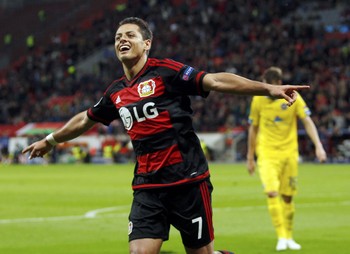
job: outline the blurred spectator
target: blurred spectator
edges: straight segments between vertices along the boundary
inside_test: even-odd
[[[7,33],[4,35],[3,42],[5,47],[10,47],[12,42],[12,35],[11,33]]]
[[[46,20],[46,11],[44,9],[40,9],[37,14],[38,16],[39,21],[42,23],[44,23]]]
[[[115,60],[114,53],[108,49],[114,44],[115,22],[127,16],[138,16],[147,20],[152,28],[157,27],[158,31],[153,44],[157,51],[151,53],[155,57],[166,56],[210,72],[229,71],[254,79],[259,79],[263,70],[269,66],[276,65],[287,70],[283,77],[285,83],[311,84],[311,90],[303,95],[313,113],[312,117],[319,129],[323,129],[338,133],[342,129],[350,130],[350,32],[339,37],[337,33],[329,33],[321,18],[315,11],[333,8],[340,4],[344,7],[339,19],[342,24],[349,26],[349,3],[345,1],[333,1],[325,3],[317,1],[289,1],[203,0],[151,1],[131,0],[123,4],[113,5],[102,14],[68,27],[52,37],[51,41],[39,47],[35,46],[34,36],[29,38],[28,48],[35,49],[30,51],[16,64],[6,72],[1,80],[0,101],[6,101],[0,115],[0,123],[14,124],[19,122],[66,121],[69,117],[95,103],[110,83],[122,72],[121,67]],[[206,132],[246,125],[250,101],[246,98],[215,94],[208,97],[206,104],[199,98],[192,98],[194,125],[196,130]],[[78,66],[97,50],[104,50],[104,54],[97,62],[93,73],[80,73]],[[73,96],[74,100],[58,105],[49,106],[51,98],[59,98],[65,96]],[[113,125],[107,130],[100,130],[115,135],[120,129],[120,125]],[[38,16],[45,19],[45,13],[38,12]],[[309,21],[306,15],[299,15],[304,12],[309,12]],[[217,111],[207,109],[214,106]]]

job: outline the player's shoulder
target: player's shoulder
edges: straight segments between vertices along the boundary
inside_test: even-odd
[[[301,92],[295,91],[297,94],[297,99],[299,99],[303,100],[303,96],[299,93]]]
[[[178,71],[184,66],[186,66],[182,63],[169,58],[149,58],[148,65],[149,63],[149,66],[157,67],[161,67],[171,69],[177,71]]]
[[[296,102],[298,104],[306,104],[304,99],[302,95],[298,92],[297,91],[297,95]]]
[[[126,78],[127,77],[123,76],[121,78],[114,80],[109,84],[105,90],[104,94],[110,94],[125,87],[125,82]]]
[[[273,99],[268,96],[253,96],[252,101],[252,102],[257,103],[266,103],[272,101]]]

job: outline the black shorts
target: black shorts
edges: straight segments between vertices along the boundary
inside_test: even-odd
[[[179,230],[185,247],[197,249],[210,243],[214,238],[214,234],[212,218],[211,195],[213,188],[209,179],[202,182],[179,186],[159,189],[141,190],[134,191],[134,197],[131,210],[129,217],[129,241],[137,239],[150,238],[154,238],[168,240],[169,236],[170,224]]]

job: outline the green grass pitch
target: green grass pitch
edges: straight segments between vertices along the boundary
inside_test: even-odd
[[[127,233],[128,217],[132,196],[131,183],[133,168],[132,164],[114,165],[0,165],[0,254],[107,254],[128,253]],[[299,176],[299,192],[296,198],[295,239],[302,244],[303,249],[299,251],[285,251],[284,253],[316,254],[347,253],[349,249],[350,215],[350,164],[337,165],[301,164]],[[265,203],[265,198],[257,175],[252,177],[247,174],[244,164],[211,164],[211,172],[214,189],[213,195],[215,242],[215,249],[231,249],[237,254],[263,254],[276,253],[274,249],[276,240]],[[165,242],[162,249],[162,254],[180,254],[184,252],[178,232],[172,227],[169,241]]]

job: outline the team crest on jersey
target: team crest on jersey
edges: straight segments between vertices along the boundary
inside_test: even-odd
[[[286,103],[282,103],[281,105],[281,109],[284,110],[285,110],[289,107],[288,106]]]
[[[151,79],[140,83],[138,86],[138,92],[140,97],[146,97],[154,94],[155,92],[155,86],[156,88],[155,82]]]

